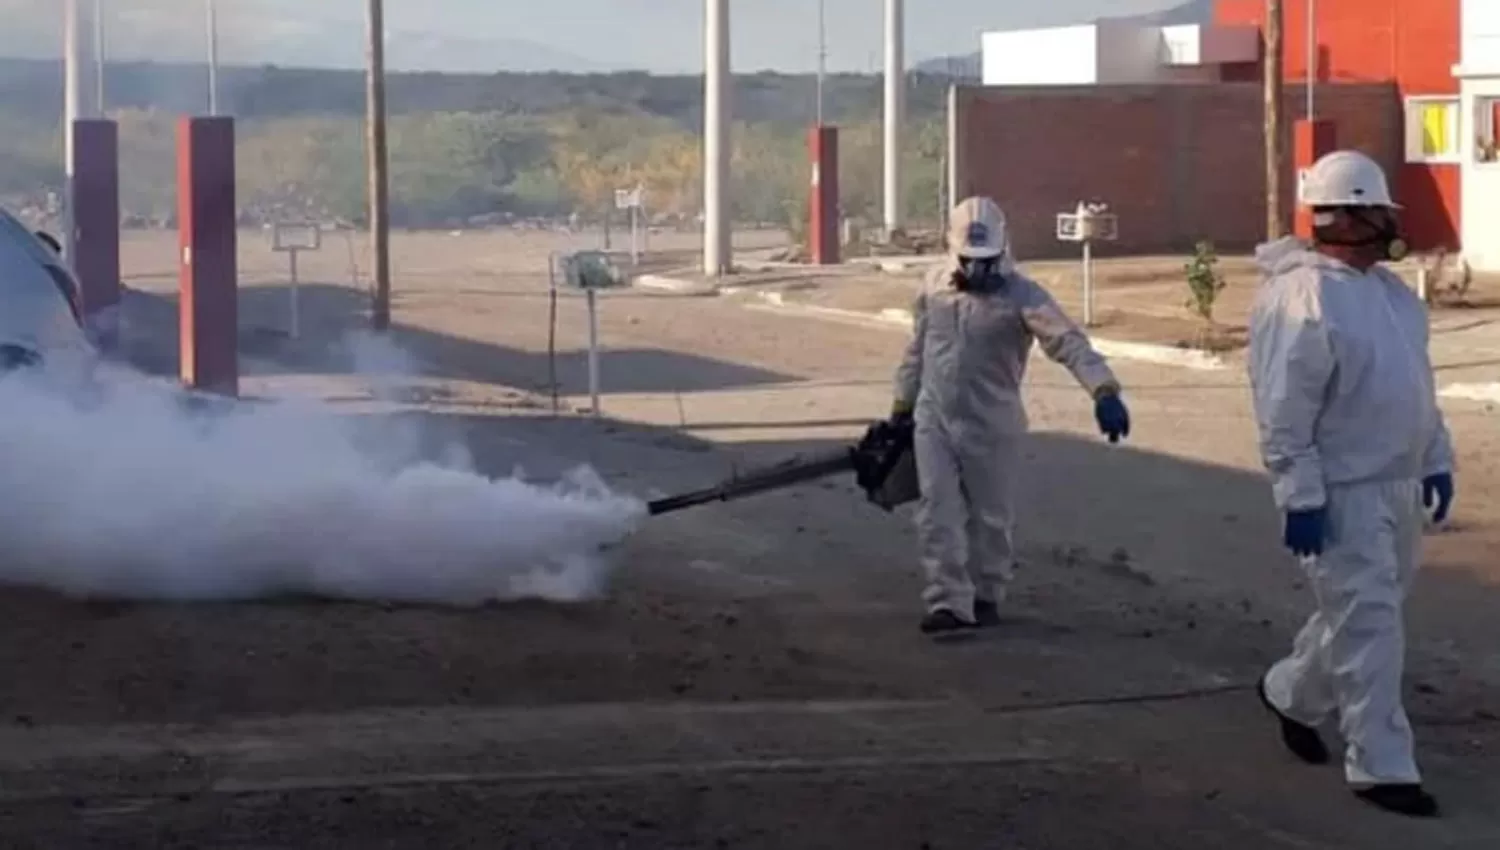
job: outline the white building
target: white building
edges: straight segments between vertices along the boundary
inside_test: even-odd
[[[1460,63],[1452,70],[1460,85],[1460,128],[1468,115],[1474,121],[1471,132],[1460,132],[1461,204],[1461,236],[1464,257],[1475,271],[1500,272],[1500,160],[1496,150],[1497,125],[1500,121],[1500,0],[1463,0],[1461,7]]]
[[[1248,27],[1221,27],[1199,24],[1162,26],[1135,19],[1118,19],[1083,25],[985,33],[981,36],[982,83],[992,86],[1093,85],[1102,84],[1147,84],[1177,82],[1208,82],[1220,79],[1220,66],[1257,61],[1260,50],[1258,30]]]

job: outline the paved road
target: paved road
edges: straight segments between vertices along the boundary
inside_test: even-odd
[[[0,692],[14,719],[0,734],[0,833],[7,847],[967,847],[1486,848],[1500,845],[1493,690],[1500,678],[1494,627],[1494,453],[1484,406],[1453,403],[1467,483],[1454,531],[1438,536],[1413,612],[1412,706],[1430,779],[1455,814],[1441,823],[1415,824],[1364,810],[1342,788],[1338,772],[1294,766],[1279,750],[1249,688],[1265,663],[1281,652],[1306,604],[1297,574],[1275,548],[1264,486],[1254,473],[1253,438],[1239,377],[1121,364],[1139,428],[1130,448],[1104,446],[1090,433],[1087,405],[1063,373],[1039,363],[1029,396],[1037,432],[1027,453],[1022,575],[1006,626],[984,640],[935,648],[915,634],[918,584],[907,523],[861,504],[841,481],[656,520],[625,548],[611,599],[567,610],[527,605],[463,612],[299,603],[204,607],[76,605],[33,595],[0,599],[9,635],[0,650]],[[453,276],[403,287],[401,339],[442,381],[441,393],[413,406],[434,448],[461,437],[487,471],[508,471],[518,459],[545,472],[587,459],[622,487],[644,494],[707,483],[737,467],[836,444],[884,409],[898,333],[752,312],[722,300],[623,295],[604,302],[608,420],[550,419],[531,405],[547,401],[547,302],[536,278]],[[582,310],[565,300],[559,331],[565,403],[582,404]],[[349,322],[349,294],[311,287],[309,300],[328,329]]]

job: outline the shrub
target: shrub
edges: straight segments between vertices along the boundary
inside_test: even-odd
[[[1217,270],[1218,259],[1213,244],[1207,241],[1200,241],[1196,244],[1194,254],[1191,260],[1185,267],[1189,296],[1185,306],[1209,324],[1213,324],[1214,320],[1213,314],[1216,301],[1219,295],[1226,286],[1226,282]]]

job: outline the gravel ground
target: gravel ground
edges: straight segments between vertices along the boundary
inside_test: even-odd
[[[919,585],[909,524],[860,503],[846,482],[835,481],[655,520],[622,550],[610,598],[574,607],[523,604],[464,611],[292,601],[212,606],[81,603],[19,590],[0,595],[0,695],[11,722],[0,730],[0,837],[14,847],[972,847],[1479,848],[1499,845],[1496,714],[1496,449],[1490,413],[1479,403],[1448,405],[1463,461],[1454,527],[1431,538],[1429,565],[1411,606],[1410,701],[1429,778],[1454,815],[1419,825],[1364,810],[1343,789],[1337,772],[1297,768],[1281,752],[1250,690],[1263,665],[1283,652],[1308,603],[1297,572],[1278,550],[1241,376],[1120,363],[1138,428],[1129,447],[1107,447],[1091,433],[1086,401],[1066,376],[1039,361],[1028,395],[1035,428],[1024,465],[1023,568],[1006,626],[982,640],[937,648],[915,634]],[[536,237],[428,235],[397,239],[397,342],[421,362],[429,390],[404,406],[434,450],[459,439],[490,474],[589,462],[621,489],[645,495],[705,485],[739,467],[839,445],[885,409],[900,333],[746,310],[731,299],[615,294],[602,301],[606,416],[584,417],[584,311],[573,297],[560,302],[556,360],[549,369],[545,244]],[[265,389],[343,385],[334,340],[360,323],[364,295],[312,263],[304,293],[309,336],[298,342],[246,334],[254,378]],[[171,367],[169,287],[145,275],[132,282],[132,351],[162,368]],[[241,296],[248,328],[271,324],[286,292],[252,285]],[[548,416],[554,368],[564,417]]]

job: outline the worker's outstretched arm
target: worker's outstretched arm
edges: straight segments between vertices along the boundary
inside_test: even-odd
[[[1284,511],[1301,511],[1322,508],[1326,501],[1323,465],[1316,443],[1316,428],[1335,363],[1328,332],[1318,307],[1314,282],[1283,279],[1267,282],[1251,315],[1249,365],[1254,410],[1259,431],[1262,460],[1271,477],[1276,505]]]
[[[910,413],[914,410],[921,386],[927,318],[927,297],[925,289],[913,300],[912,310],[913,320],[913,332],[895,376],[893,413],[900,414]]]
[[[1039,284],[1023,275],[1012,278],[1017,290],[1023,321],[1028,329],[1036,338],[1047,357],[1068,369],[1075,379],[1095,398],[1108,391],[1118,392],[1121,386],[1104,357],[1095,350],[1087,335],[1062,309],[1051,295]]]

